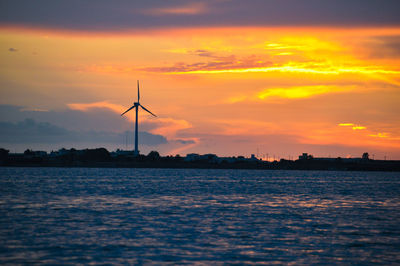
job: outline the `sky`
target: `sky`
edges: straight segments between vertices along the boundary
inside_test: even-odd
[[[0,0],[0,146],[14,152],[21,152],[28,148],[47,151],[73,147],[82,148],[133,149],[134,111],[123,117],[119,116],[137,100],[136,81],[140,81],[141,103],[158,117],[139,112],[139,149],[144,155],[155,149],[164,155],[196,153],[213,153],[220,156],[257,155],[266,159],[295,158],[304,152],[320,157],[360,157],[366,151],[375,159],[400,159],[400,21],[398,1],[372,0],[322,1],[274,0],[146,1],[49,1],[5,1]]]

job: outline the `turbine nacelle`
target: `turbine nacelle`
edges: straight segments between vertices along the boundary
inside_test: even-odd
[[[133,105],[127,110],[123,113],[120,115],[122,116],[126,113],[133,109],[133,108],[137,108],[138,110],[139,106],[144,110],[154,116],[157,117],[157,116],[150,111],[142,105],[141,105],[139,101],[140,99],[139,80],[138,82],[137,80],[137,84],[138,88],[137,86],[138,96],[138,101],[133,103]]]

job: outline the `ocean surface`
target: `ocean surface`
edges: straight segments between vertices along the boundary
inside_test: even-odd
[[[0,169],[0,264],[86,264],[193,264],[208,265],[231,264],[352,264],[359,265],[378,264],[387,265],[400,264],[400,173],[365,172],[247,170],[149,169],[45,168],[4,168]]]

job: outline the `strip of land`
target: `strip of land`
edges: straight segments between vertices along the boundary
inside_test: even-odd
[[[78,150],[74,149],[62,149],[48,153],[44,151],[37,151],[27,150],[23,153],[9,153],[8,150],[0,148],[0,166],[19,167],[106,167],[149,168],[195,168],[218,169],[271,169],[294,170],[327,170],[360,171],[400,171],[400,160],[377,160],[369,159],[368,153],[364,153],[362,157],[358,158],[316,158],[305,153],[295,160],[262,160],[253,155],[249,159],[243,156],[233,157],[219,157],[214,154],[188,154],[184,157],[178,155],[174,156],[160,156],[158,152],[153,151],[146,155],[135,155],[133,151],[118,150],[113,152],[110,152],[103,148]]]

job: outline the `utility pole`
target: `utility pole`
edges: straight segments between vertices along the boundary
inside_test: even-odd
[[[128,148],[128,131],[126,131],[125,134],[125,150],[129,149]]]

